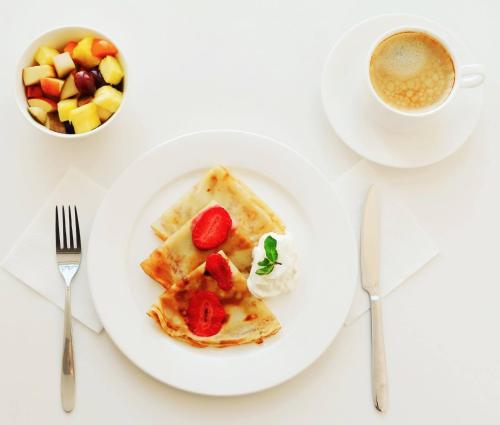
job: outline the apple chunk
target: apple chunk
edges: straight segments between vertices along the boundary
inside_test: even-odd
[[[32,85],[34,86],[30,86],[26,87],[26,97],[29,98],[39,97],[43,97],[43,93],[41,87],[38,85]]]
[[[41,108],[39,107],[34,106],[34,107],[31,106],[27,108],[29,112],[40,124],[45,125],[47,118],[47,112]]]
[[[47,78],[56,77],[54,69],[51,65],[39,65],[37,66],[27,67],[23,69],[23,81],[25,86],[29,86],[31,85],[38,84],[42,78]]]
[[[55,78],[41,78],[40,83],[43,93],[46,95],[54,97],[59,98],[60,95],[64,84],[64,80],[59,79]]]
[[[27,100],[30,107],[38,107],[42,109],[46,112],[48,113],[57,110],[57,104],[53,101],[51,99],[43,98],[32,98]]]
[[[64,77],[76,68],[75,64],[69,52],[65,52],[53,57],[53,61],[55,69],[59,78],[63,78]]]
[[[64,100],[65,99],[72,97],[79,94],[79,92],[76,86],[74,79],[74,75],[72,72],[66,79],[63,88],[61,92],[60,98]]]

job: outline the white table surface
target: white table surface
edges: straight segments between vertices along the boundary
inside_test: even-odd
[[[333,1],[287,0],[244,1],[240,0],[136,2],[128,1],[18,1],[2,2],[0,29],[2,43],[0,156],[0,191],[2,198],[0,257],[4,256],[69,165],[73,164],[106,187],[141,153],[171,137],[198,130],[218,128],[241,129],[269,135],[289,144],[316,163],[332,180],[359,160],[330,129],[321,107],[319,84],[325,58],[332,45],[347,28],[368,16],[399,11],[423,15],[438,21],[460,35],[488,68],[487,95],[481,122],[467,144],[450,158],[438,164],[418,170],[386,170],[402,203],[408,206],[437,241],[442,253],[386,300],[384,312],[390,387],[390,411],[382,417],[371,406],[369,355],[369,316],[342,330],[327,352],[309,369],[284,385],[258,394],[236,398],[214,398],[191,395],[160,384],[136,368],[118,351],[105,332],[98,336],[78,323],[74,328],[78,381],[76,410],[69,416],[61,411],[59,399],[59,378],[63,316],[60,310],[0,269],[0,423],[5,424],[196,424],[368,424],[487,424],[500,423],[500,307],[499,257],[500,231],[500,143],[498,127],[500,100],[499,5],[495,0],[468,2],[422,0],[417,2],[392,0]],[[49,28],[74,22],[95,27],[115,38],[126,55],[130,67],[128,99],[119,119],[97,136],[75,143],[46,137],[29,125],[18,111],[13,97],[14,69],[22,49],[37,34]]]

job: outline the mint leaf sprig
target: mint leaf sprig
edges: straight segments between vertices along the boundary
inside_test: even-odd
[[[264,242],[264,246],[266,257],[262,261],[258,262],[259,269],[255,270],[257,275],[267,275],[271,273],[274,269],[275,265],[280,265],[282,264],[276,260],[278,260],[277,241],[271,236],[267,236]]]

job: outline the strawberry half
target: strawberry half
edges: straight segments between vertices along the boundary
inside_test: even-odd
[[[192,333],[198,336],[206,337],[214,335],[218,333],[226,316],[225,310],[216,294],[213,292],[200,290],[195,292],[190,299],[187,311],[187,323],[189,328]]]
[[[229,290],[233,287],[232,279],[232,275],[228,260],[218,253],[212,253],[207,257],[206,262],[206,271],[216,280],[219,287],[224,290]]]
[[[232,221],[230,215],[223,207],[216,205],[201,212],[192,222],[192,239],[193,243],[198,249],[207,250],[216,248],[227,240],[232,226]]]

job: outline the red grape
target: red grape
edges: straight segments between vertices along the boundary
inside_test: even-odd
[[[96,86],[94,78],[90,72],[83,70],[76,72],[74,78],[75,84],[81,95],[93,95],[96,90]]]
[[[99,88],[107,84],[104,79],[101,73],[98,68],[94,68],[90,70],[90,72],[93,77],[95,82],[96,88]]]

